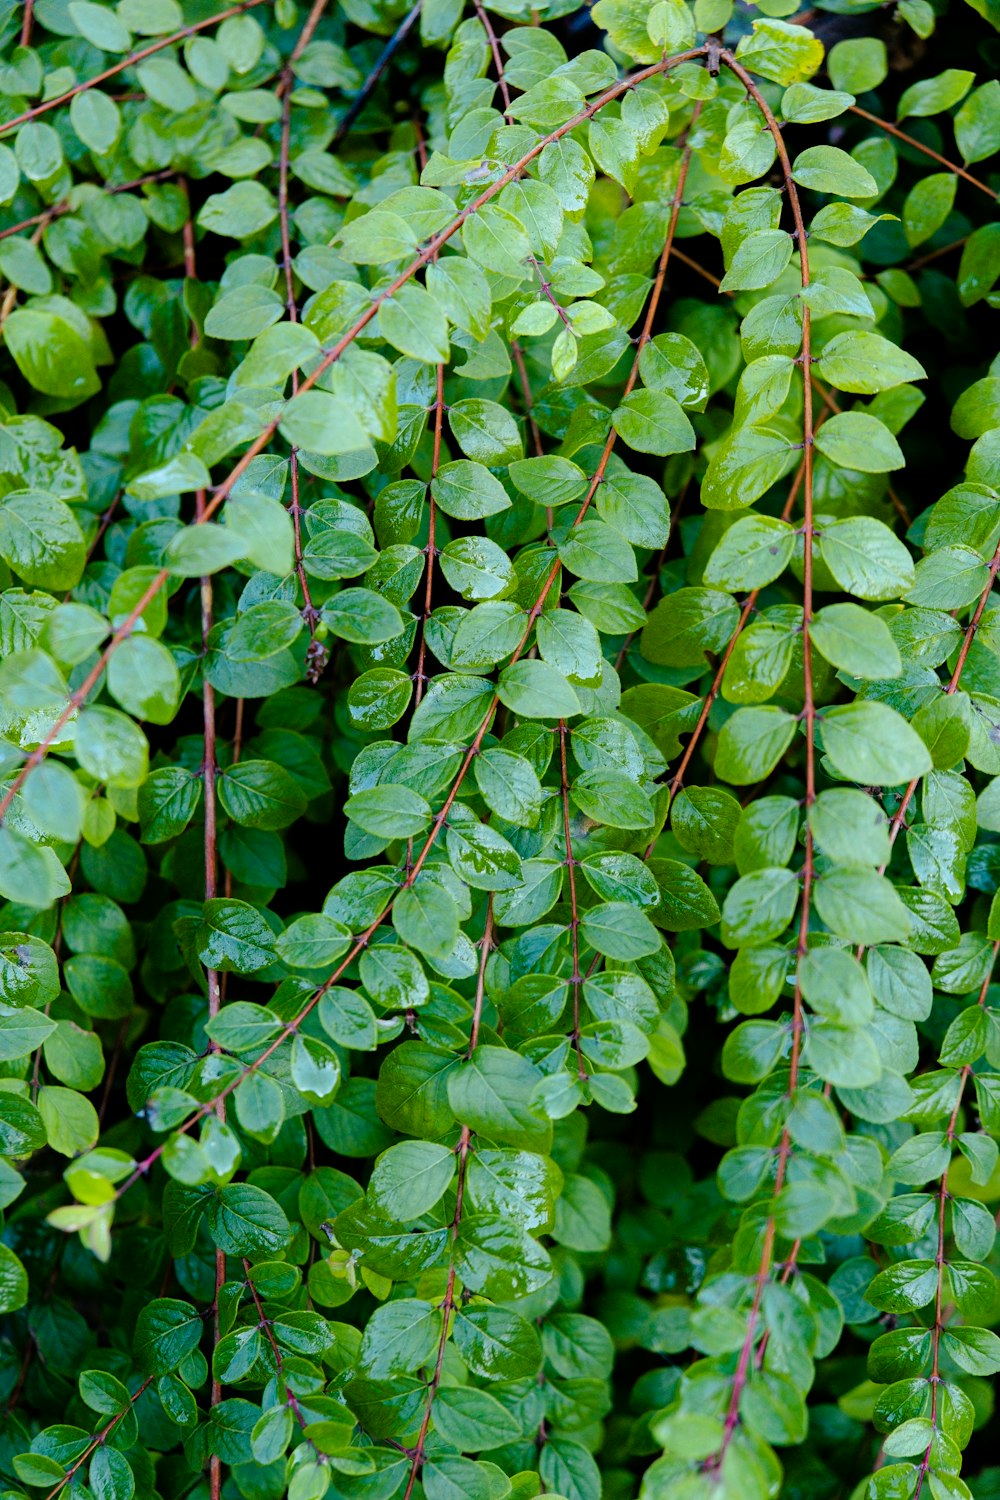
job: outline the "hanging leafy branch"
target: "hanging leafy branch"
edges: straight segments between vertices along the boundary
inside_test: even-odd
[[[601,1500],[768,1500],[781,1494],[947,1500],[993,1492],[985,1434],[1000,1360],[994,1210],[1000,1198],[997,961],[1000,824],[1000,371],[989,339],[1000,269],[1000,95],[989,6],[903,0],[895,13],[708,0],[545,0],[353,0],[209,7],[196,0],[35,0],[0,15],[0,754],[0,1284],[3,1495],[348,1500]]]

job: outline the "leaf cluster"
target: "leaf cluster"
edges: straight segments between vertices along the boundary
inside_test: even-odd
[[[959,1499],[1000,1493],[985,1444],[1000,1353],[995,1215],[1000,1189],[1000,434],[998,10],[993,0],[901,0],[891,16],[864,3],[706,0],[466,0],[205,3],[201,0],[11,0],[0,4],[0,1377],[2,1500],[535,1500]]]

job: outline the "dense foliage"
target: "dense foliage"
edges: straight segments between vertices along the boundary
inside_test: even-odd
[[[0,3],[0,1144],[2,1500],[322,1500],[627,1500],[956,1500],[1000,1495],[987,1441],[1000,1354],[994,1218],[1000,1187],[1000,595],[1000,357],[994,362],[1000,267],[1000,13],[995,0],[825,0],[798,16],[793,1],[469,0],[252,1],[217,11],[210,0]]]

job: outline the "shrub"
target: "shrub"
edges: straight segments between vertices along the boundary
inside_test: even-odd
[[[3,1496],[288,1500],[626,1499],[958,1500],[981,1465],[1000,1351],[993,1212],[1000,1195],[1000,1012],[992,980],[1000,933],[1000,362],[989,363],[1000,258],[996,5],[828,0],[796,16],[793,0],[597,0],[453,0],[211,4],[206,0],[7,0],[2,12],[0,510],[0,949],[0,1291]]]

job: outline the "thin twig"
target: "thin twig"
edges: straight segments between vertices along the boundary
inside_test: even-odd
[[[156,1378],[151,1375],[146,1378],[130,1399],[128,1404],[112,1417],[94,1437],[81,1455],[66,1472],[57,1484],[46,1496],[44,1500],[54,1500],[73,1479],[98,1447],[102,1445]]]
[[[439,363],[436,374],[436,395],[434,405],[434,423],[431,474],[432,485],[428,488],[428,538],[425,550],[425,581],[423,609],[419,624],[419,643],[414,692],[415,704],[419,705],[424,692],[426,681],[425,663],[426,659],[426,629],[433,605],[433,590],[436,549],[436,506],[432,486],[440,465],[444,407],[444,384],[445,366]]]
[[[246,1278],[259,1319],[259,1326],[264,1332],[270,1344],[275,1361],[277,1374],[279,1381],[284,1381],[283,1356],[274,1334],[271,1322],[266,1316],[260,1297],[253,1279],[251,1263],[243,1256],[242,1262]],[[308,1425],[297,1398],[286,1382],[286,1400],[300,1426],[305,1430]]]
[[[567,762],[567,738],[568,730],[565,719],[559,719],[558,724],[560,763],[560,788],[562,807],[565,856],[571,911],[570,932],[571,936],[572,970],[571,976],[573,1025],[572,1039],[577,1055],[577,1075],[581,1082],[587,1077],[582,1051],[580,1025],[581,1018],[580,1005],[583,980],[580,967],[579,936],[580,921],[575,874],[575,863],[572,846],[568,767]]]
[[[316,629],[320,614],[313,604],[303,558],[302,533],[302,507],[300,503],[300,470],[297,446],[291,445],[289,464],[291,499],[289,509],[293,524],[295,569],[303,599],[303,615],[310,637],[306,655],[307,677],[314,683],[318,681],[329,659],[329,651],[316,637]],[[297,323],[299,317],[294,285],[290,231],[289,188],[292,81],[292,70],[300,50],[297,46],[283,74],[282,81],[288,84],[283,94],[279,152],[279,181],[278,202],[283,271],[286,291],[286,309],[290,323]],[[310,19],[316,25],[328,0],[317,0]],[[293,398],[299,391],[298,367],[294,366],[291,373]]]
[[[19,233],[38,224],[45,226],[53,219],[67,213],[75,211],[79,205],[73,205],[68,197],[50,206],[41,212],[0,231],[0,240]],[[106,196],[122,194],[143,186],[168,180],[178,175],[177,168],[167,168],[115,186],[102,185],[102,190]]]
[[[266,0],[241,0],[241,2],[207,18],[180,29],[170,35],[158,38],[142,49],[127,56],[101,73],[72,87],[63,93],[40,103],[22,114],[0,124],[1,136],[69,101],[160,51],[224,21],[263,4]]]
[[[1000,541],[988,565],[988,575],[986,585],[982,591],[972,618],[966,629],[953,672],[945,691],[945,695],[952,695],[958,690],[960,682],[972,644],[991,594],[1000,565]],[[898,807],[890,823],[889,834],[890,847],[894,844],[904,821],[907,810],[920,780],[918,776],[909,782]],[[880,867],[880,873],[884,874],[886,866]]]
[[[452,1252],[444,1298],[441,1305],[442,1323],[432,1376],[427,1388],[427,1397],[411,1459],[411,1465],[402,1500],[411,1500],[417,1478],[426,1456],[424,1446],[429,1429],[435,1400],[440,1385],[452,1314],[456,1301],[455,1291],[457,1270],[454,1254],[462,1219],[468,1158],[471,1150],[472,1131],[467,1124],[463,1124],[455,1151],[458,1158],[455,1207],[450,1226]],[[481,943],[477,982],[467,1058],[472,1059],[477,1044],[485,991],[485,970],[492,943],[493,919],[493,893],[487,899],[486,923]]]
[[[949,1199],[948,1174],[947,1168],[940,1177],[937,1192],[937,1245],[935,1257],[936,1285],[934,1304],[934,1322],[931,1329],[932,1371],[930,1378],[931,1399],[930,1422],[933,1430],[931,1440],[922,1456],[914,1500],[919,1500],[928,1472],[935,1440],[941,1380],[940,1369],[941,1338],[948,1321],[944,1312],[944,1288],[946,1227],[946,1206]],[[958,1091],[945,1134],[947,1145],[952,1146],[955,1137],[958,1117],[967,1083],[972,1071],[971,1064],[965,1064],[960,1070]],[[1000,941],[994,941],[990,966],[982,984],[977,1003],[980,1008],[985,1008],[988,992],[1000,949]]]
[[[206,671],[209,638],[213,625],[214,600],[212,577],[207,575],[200,579],[199,589],[201,610],[203,745],[202,773],[204,794],[204,898],[206,902],[215,899],[217,892],[217,810],[216,797],[217,761],[215,693]],[[215,1298],[213,1308],[213,1354],[221,1338],[220,1315],[221,1292],[226,1279],[226,1253],[218,1247],[215,1252]],[[185,276],[192,281],[197,279],[193,221],[188,216],[183,233]],[[221,1005],[220,974],[213,968],[206,968],[206,976],[209,1022],[217,1016]],[[217,1454],[212,1454],[209,1465],[210,1500],[221,1500],[222,1480],[221,1460]],[[221,1399],[221,1385],[213,1370],[210,1391],[210,1407],[216,1407]],[[197,490],[195,500],[197,518],[203,517],[206,506],[205,490]],[[224,1125],[226,1118],[225,1101],[218,1101],[215,1114]],[[222,1050],[217,1041],[209,1039],[209,1052],[218,1053]],[[190,337],[192,347],[197,341],[197,330],[192,326]]]
[[[803,610],[802,633],[804,705],[803,716],[806,734],[806,772],[805,805],[807,814],[815,800],[815,710],[811,659],[813,508],[813,463],[814,429],[811,378],[811,325],[808,305],[802,311],[802,345],[800,358],[804,392],[802,482],[804,507]],[[770,1277],[776,1232],[774,1205],[782,1189],[791,1152],[791,1136],[786,1123],[780,1139],[774,1183],[745,1337],[739,1355],[719,1449],[704,1465],[710,1472],[719,1470],[739,1422],[740,1401],[749,1376],[763,1296]],[[801,284],[804,292],[810,283],[806,227],[787,149],[773,112],[747,72],[726,49],[719,56],[755,102],[774,141],[783,172],[799,252]],[[797,1088],[804,1019],[799,967],[807,951],[814,866],[813,838],[807,816],[805,834],[800,913],[787,1096],[792,1099]]]
[[[850,112],[879,127],[940,164],[949,171],[960,177],[996,201],[998,195],[992,189],[965,169],[952,162],[901,129],[896,125],[856,105],[849,106]]]
[[[511,97],[506,78],[499,44],[495,30],[485,10],[481,0],[472,0],[477,17],[485,32],[492,56],[498,83],[504,103],[503,115],[509,124],[511,117]]]

